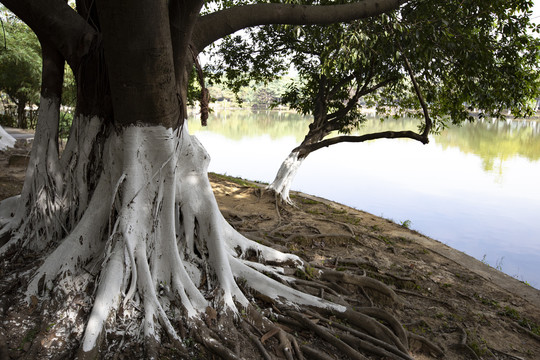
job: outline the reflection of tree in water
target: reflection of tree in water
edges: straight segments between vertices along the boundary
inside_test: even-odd
[[[293,112],[284,111],[254,110],[219,110],[210,114],[207,128],[201,127],[200,122],[197,117],[190,119],[189,127],[191,132],[208,130],[217,133],[234,140],[239,140],[245,137],[254,137],[268,135],[273,139],[289,136],[294,136],[297,141],[301,140],[307,131],[310,121],[310,117],[300,115]]]
[[[540,161],[540,121],[482,121],[466,124],[462,126],[452,126],[441,133],[432,137],[432,142],[439,144],[445,149],[451,147],[457,147],[463,153],[478,155],[482,159],[484,171],[502,174],[504,162],[515,156],[520,156],[532,161]],[[274,139],[286,136],[294,136],[298,142],[303,138],[308,128],[310,117],[305,117],[292,112],[279,111],[221,110],[210,115],[207,129],[232,139],[237,140],[247,136],[252,137],[267,135]],[[381,122],[379,118],[374,117],[368,119],[358,131],[358,134],[388,130],[416,130],[419,123],[416,119],[389,119]],[[190,122],[190,131],[194,132],[204,130],[196,118]]]
[[[444,148],[451,147],[457,147],[464,153],[469,153],[477,155],[481,157],[485,171],[496,173],[502,177],[504,162],[513,157],[520,156],[531,161],[536,161],[540,160],[540,126],[538,121],[502,121],[496,122],[487,121],[479,122],[459,127],[452,127],[446,130],[436,138],[436,142]]]

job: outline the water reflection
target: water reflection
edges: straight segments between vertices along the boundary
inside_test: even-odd
[[[479,259],[485,258],[492,266],[501,264],[503,270],[540,288],[540,274],[537,269],[540,258],[540,188],[540,126],[538,121],[484,122],[453,127],[432,138],[430,144],[424,145],[412,140],[380,140],[359,144],[342,144],[323,149],[310,155],[302,166],[292,188],[317,195],[399,221],[410,220],[415,229]],[[190,131],[200,138],[212,157],[209,170],[268,182],[272,180],[281,162],[292,148],[303,138],[310,119],[292,113],[236,111],[226,111],[211,115],[208,128],[202,129],[196,121],[190,121]],[[418,124],[409,118],[382,122],[371,118],[360,132],[409,129],[414,131]]]
[[[502,163],[512,157],[518,155],[532,161],[538,161],[540,157],[540,121],[533,120],[513,121],[502,121],[481,120],[477,122],[458,126],[451,126],[440,134],[431,138],[445,149],[449,147],[458,147],[462,153],[476,154],[483,159],[483,168],[487,171],[502,170]],[[280,111],[222,110],[210,115],[209,126],[203,129],[198,121],[190,121],[190,129],[192,133],[203,130],[215,132],[232,139],[240,140],[245,137],[252,137],[266,135],[273,139],[289,136],[293,136],[299,143],[307,131],[311,118],[306,116],[302,116],[292,112]],[[358,133],[368,133],[389,130],[418,130],[418,121],[411,119],[389,119],[382,121],[372,116],[358,131]]]

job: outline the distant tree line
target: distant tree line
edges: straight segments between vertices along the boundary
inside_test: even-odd
[[[0,6],[0,16],[2,23],[2,36],[0,40],[0,126],[27,128],[35,128],[40,97],[40,89],[42,66],[41,47],[37,38],[30,28],[5,8]],[[70,68],[66,66],[64,84],[62,94],[62,101],[63,109],[60,121],[60,136],[66,137],[73,117],[69,109],[75,106],[76,86],[74,78]]]
[[[218,107],[241,107],[246,108],[269,109],[278,106],[281,102],[283,94],[295,78],[290,76],[284,76],[269,82],[256,82],[254,81],[247,85],[241,86],[236,90],[231,88],[229,84],[226,84],[220,81],[212,81],[208,88],[210,96],[211,104]]]

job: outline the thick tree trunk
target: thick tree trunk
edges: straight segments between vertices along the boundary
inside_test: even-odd
[[[290,188],[299,168],[307,156],[311,153],[308,146],[319,142],[330,133],[325,128],[325,120],[326,112],[325,107],[321,106],[316,113],[314,120],[309,127],[309,131],[300,145],[293,149],[281,165],[274,179],[271,184],[267,186],[267,189],[273,191],[280,200],[288,204],[292,204],[293,203],[290,198]]]
[[[62,88],[64,67],[64,59],[47,41],[41,41],[43,62],[41,98],[36,130],[22,192],[19,201],[5,207],[12,207],[10,221],[0,229],[0,236],[12,232],[16,233],[11,240],[17,242],[21,239],[32,248],[36,250],[43,249],[49,241],[58,240],[63,234],[60,210],[65,205],[62,198],[63,188],[63,174],[60,168],[58,146],[58,133],[60,102]]]
[[[24,99],[18,99],[17,106],[17,127],[23,129],[27,129],[27,120],[25,110],[26,104],[26,100]]]
[[[283,162],[280,167],[274,179],[270,185],[268,185],[267,189],[275,192],[279,199],[284,202],[288,204],[292,204],[293,203],[290,197],[290,190],[293,180],[297,173],[300,166],[305,158],[306,157],[300,158],[298,149],[294,149],[287,157]]]
[[[254,350],[269,358],[260,339],[261,334],[277,333],[279,340],[278,356],[304,358],[293,336],[274,324],[275,318],[287,316],[290,325],[320,330],[321,326],[292,310],[302,308],[359,320],[358,324],[386,342],[388,347],[408,360],[406,336],[352,310],[338,294],[322,297],[319,282],[304,292],[298,279],[289,275],[296,271],[317,278],[319,271],[305,268],[302,260],[247,239],[231,227],[220,213],[207,176],[208,155],[198,140],[188,134],[182,111],[185,77],[178,76],[175,61],[190,64],[187,38],[195,23],[193,15],[181,11],[195,11],[201,3],[178,1],[167,2],[140,0],[101,1],[97,2],[103,45],[95,43],[76,66],[80,100],[68,143],[59,161],[57,148],[59,96],[43,96],[35,148],[21,204],[25,212],[18,212],[13,239],[0,249],[0,258],[15,257],[30,249],[41,262],[31,276],[27,270],[21,275],[28,284],[24,291],[28,302],[44,304],[60,301],[61,305],[43,311],[57,311],[55,325],[72,334],[80,345],[78,359],[93,359],[100,356],[103,341],[120,328],[130,338],[144,341],[146,358],[158,358],[160,343],[169,342],[187,359],[193,354],[186,351],[189,336],[218,356],[229,359],[254,358]],[[94,88],[83,86],[89,75],[103,69],[103,53],[107,67],[103,77],[109,80],[111,96],[101,79]],[[173,42],[170,32],[171,24],[183,30],[183,36]],[[351,358],[363,358],[357,351],[340,341]],[[350,275],[346,280],[366,287],[369,282]],[[175,5],[179,16],[170,22],[169,10]],[[28,211],[31,201],[41,202],[37,212]],[[387,294],[396,295],[383,285],[376,285]],[[99,90],[101,85],[106,98],[101,102]],[[79,327],[75,320],[80,314],[84,318]],[[227,347],[232,341],[243,346]]]

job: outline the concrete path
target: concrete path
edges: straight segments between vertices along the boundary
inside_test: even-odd
[[[32,130],[25,130],[17,128],[5,127],[4,128],[5,131],[16,139],[23,139],[30,140],[34,138],[34,131]]]

